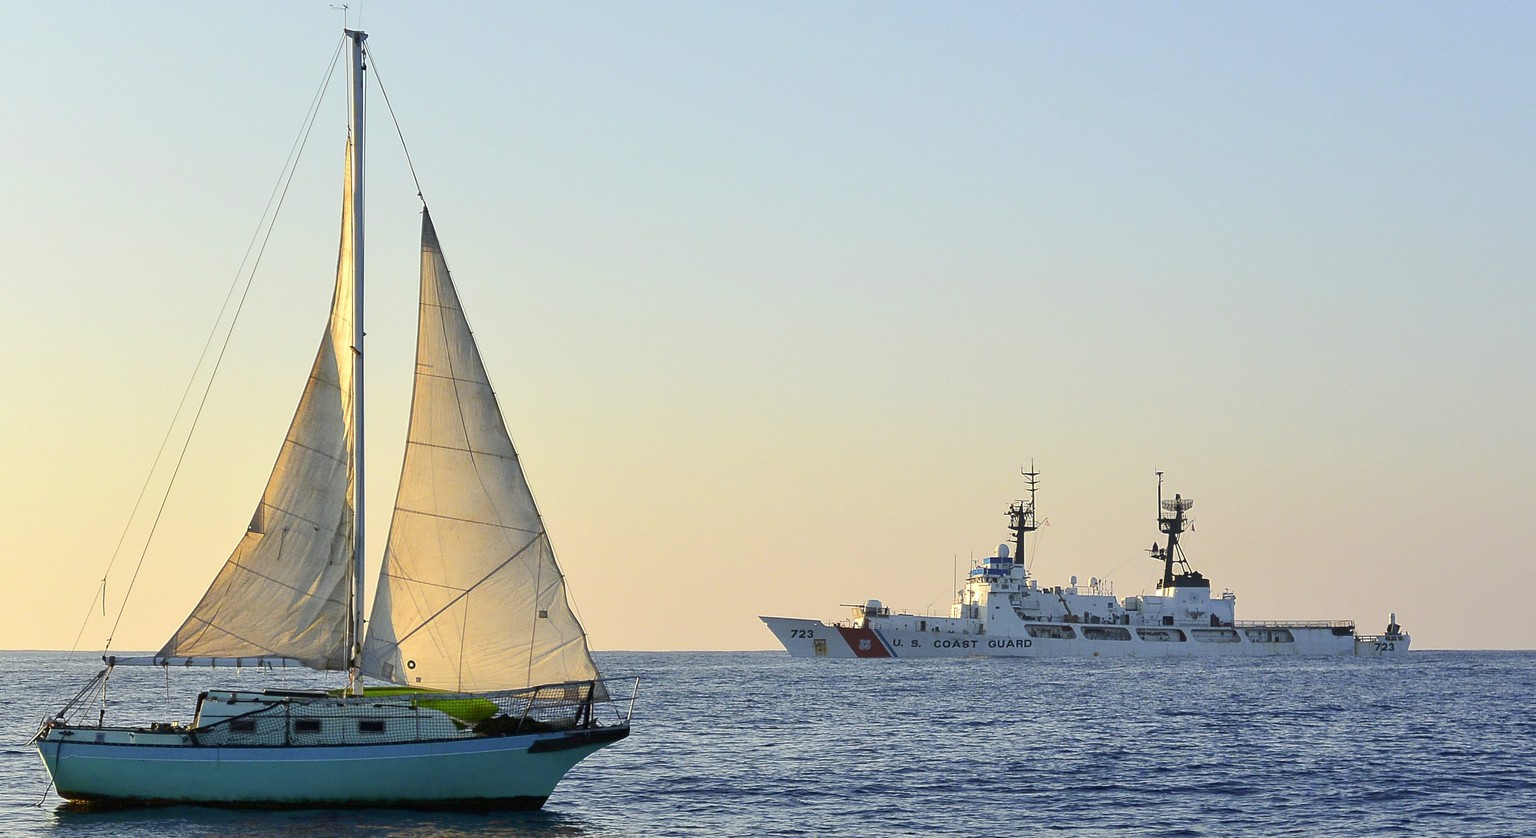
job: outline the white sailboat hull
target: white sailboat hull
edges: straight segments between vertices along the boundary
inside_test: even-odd
[[[628,734],[628,727],[593,732],[570,732],[461,740],[369,745],[284,747],[220,747],[68,741],[46,736],[37,746],[62,798],[96,804],[190,804],[262,807],[355,806],[487,808],[539,808],[565,774],[583,757]]]

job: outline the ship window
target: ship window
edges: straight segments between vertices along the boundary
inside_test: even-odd
[[[382,720],[360,720],[358,724],[358,729],[360,733],[381,733],[385,732],[385,722]]]
[[[254,733],[256,730],[256,724],[254,719],[236,719],[230,721],[229,726],[230,733]]]
[[[293,729],[295,733],[318,733],[321,729],[321,721],[317,719],[300,719],[293,722]]]

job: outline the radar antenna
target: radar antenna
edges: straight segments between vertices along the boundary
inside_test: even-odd
[[[1020,500],[1013,503],[1009,510],[1010,523],[1009,528],[1014,538],[1013,564],[1023,566],[1025,562],[1025,547],[1024,542],[1025,534],[1038,529],[1035,504],[1039,473],[1035,469],[1033,459],[1028,470],[1021,470],[1029,490],[1029,501]]]

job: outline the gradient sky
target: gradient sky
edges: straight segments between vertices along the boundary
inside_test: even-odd
[[[956,571],[995,549],[1031,458],[1043,474],[1033,568],[1045,585],[1101,575],[1123,597],[1153,585],[1155,470],[1195,504],[1192,565],[1237,594],[1239,618],[1353,619],[1375,632],[1394,609],[1419,648],[1536,648],[1536,434],[1536,96],[1536,10],[1524,3],[786,3],[424,4],[356,2],[471,320],[581,615],[597,649],[774,648],[757,614],[834,618],[868,597],[912,611],[947,610]],[[325,3],[0,5],[3,303],[0,312],[0,648],[69,648],[89,611],[82,648],[101,646],[144,541],[141,519],[107,584],[107,616],[90,601],[337,41],[342,17]],[[157,649],[195,603],[247,525],[312,360],[333,282],[345,106],[333,84],[113,646]],[[371,554],[381,552],[400,459],[414,337],[418,203],[386,113],[374,98],[368,186]]]

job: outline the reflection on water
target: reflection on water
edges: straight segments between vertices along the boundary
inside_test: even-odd
[[[81,809],[66,804],[53,807],[46,824],[75,836],[168,835],[215,835],[231,838],[290,836],[319,837],[362,834],[388,838],[462,838],[489,836],[496,838],[581,838],[598,834],[579,816],[553,811],[477,814],[364,809],[352,810],[296,810],[292,811],[234,810],[187,806],[102,810]]]

